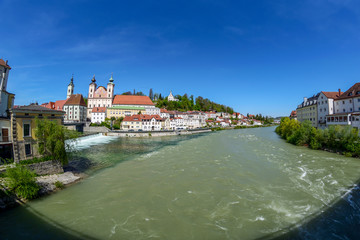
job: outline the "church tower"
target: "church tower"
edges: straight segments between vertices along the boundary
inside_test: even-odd
[[[70,84],[68,85],[67,92],[67,99],[69,99],[71,95],[73,95],[74,90],[73,77],[74,76],[72,76]]]
[[[114,95],[114,88],[115,84],[113,83],[114,79],[113,80],[113,75],[112,73],[110,80],[109,78],[109,83],[107,85],[107,97],[112,99]]]
[[[89,90],[88,97],[89,99],[94,97],[94,94],[96,90],[97,86],[96,82],[95,75],[94,75],[89,86]]]

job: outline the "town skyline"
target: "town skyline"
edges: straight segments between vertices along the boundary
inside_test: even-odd
[[[358,45],[359,34],[356,30],[358,25],[360,8],[355,1],[332,1],[319,2],[309,1],[295,1],[290,4],[283,1],[272,3],[261,1],[255,4],[248,1],[202,2],[204,1],[169,3],[165,1],[154,3],[109,2],[101,7],[95,2],[76,2],[48,3],[42,1],[32,4],[21,1],[1,1],[0,6],[7,29],[0,40],[0,57],[8,61],[12,69],[8,90],[16,93],[15,105],[25,105],[36,101],[40,103],[62,99],[70,78],[74,73],[75,92],[86,96],[88,86],[94,73],[100,85],[105,85],[113,72],[117,94],[135,89],[148,95],[149,89],[166,95],[172,90],[175,95],[188,94],[208,98],[215,102],[232,107],[237,113],[258,113],[275,117],[289,115],[302,97],[309,97],[316,92],[350,88],[360,75],[360,71],[355,63],[360,61],[357,53],[360,49]]]

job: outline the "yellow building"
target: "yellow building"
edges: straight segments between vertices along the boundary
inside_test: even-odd
[[[63,117],[66,112],[51,109],[43,107],[38,105],[32,104],[32,105],[15,108],[10,110],[11,114],[11,124],[13,144],[14,160],[16,162],[27,159],[35,157],[40,157],[37,148],[37,143],[35,135],[36,123],[35,121],[37,117],[40,120],[45,118],[56,122],[62,125]]]
[[[318,92],[318,94],[313,96],[313,97],[308,98],[304,98],[304,101],[300,104],[296,110],[297,114],[297,120],[301,122],[302,122],[307,120],[311,122],[313,127],[318,127],[318,106],[317,102],[319,94]]]
[[[143,114],[145,113],[145,109],[144,107],[126,106],[114,106],[112,107],[108,107],[106,111],[106,117],[109,118],[114,117],[117,119],[121,117],[125,118],[126,116],[130,116],[139,114]]]

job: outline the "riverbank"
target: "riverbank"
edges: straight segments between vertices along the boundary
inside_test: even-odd
[[[299,146],[305,146],[315,150],[322,150],[334,153],[341,154],[347,157],[360,157],[360,139],[358,130],[349,126],[329,126],[329,128],[323,129],[319,129],[312,127],[311,122],[307,121],[301,123],[296,120],[287,118],[283,118],[280,124],[275,131],[280,137],[284,139],[289,143]]]
[[[37,199],[38,198],[54,193],[62,189],[67,186],[69,186],[77,182],[86,177],[86,174],[78,172],[66,171],[66,172],[59,174],[44,175],[36,177],[36,183],[40,188]],[[0,178],[0,212],[7,210],[25,203],[30,200],[22,199],[18,198],[14,193],[9,192],[6,188],[2,187],[6,179]]]

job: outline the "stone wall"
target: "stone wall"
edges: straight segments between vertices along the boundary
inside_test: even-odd
[[[62,166],[60,162],[55,160],[51,160],[53,161],[49,161],[37,163],[32,164],[24,165],[25,167],[39,175],[48,175],[52,174],[63,173],[64,171]]]
[[[84,132],[94,132],[103,133],[111,131],[107,128],[103,126],[97,127],[92,126],[88,127],[84,127]]]
[[[114,131],[106,133],[103,135],[110,136],[129,137],[158,137],[165,136],[184,135],[196,134],[198,133],[211,132],[211,129],[198,129],[200,130],[184,131],[161,131],[141,132],[132,132],[118,131]]]

